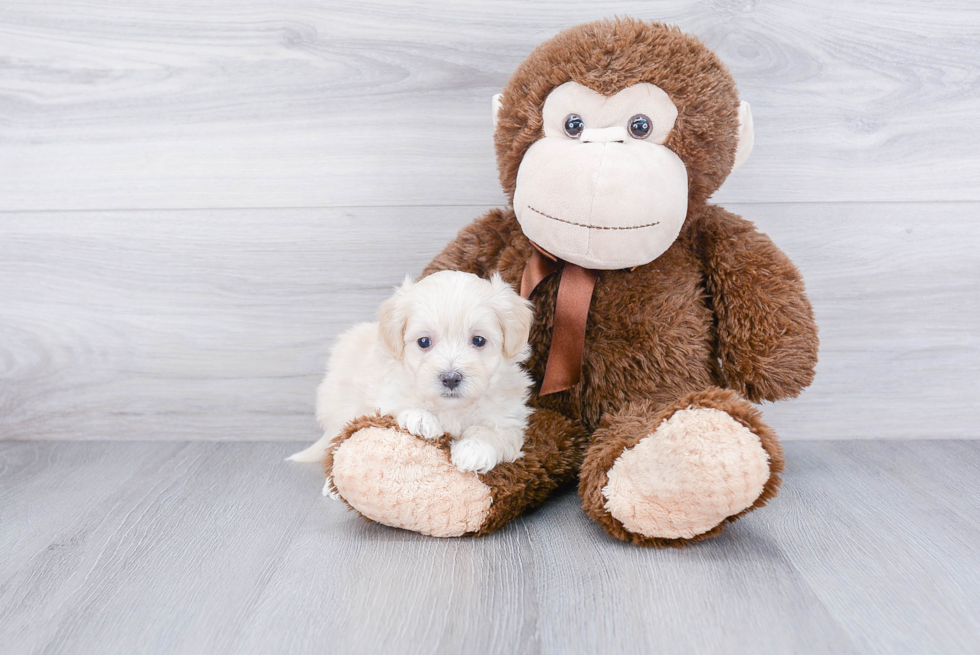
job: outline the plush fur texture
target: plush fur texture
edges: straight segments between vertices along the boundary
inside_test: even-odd
[[[541,135],[541,108],[550,90],[570,80],[608,96],[640,81],[655,84],[668,93],[678,109],[678,119],[666,143],[684,162],[690,182],[687,218],[675,242],[654,261],[631,270],[599,270],[588,318],[581,381],[568,391],[538,396],[550,345],[559,275],[543,279],[531,296],[536,315],[530,334],[531,353],[526,365],[535,381],[523,460],[501,465],[479,479],[490,488],[493,503],[476,534],[486,534],[541,501],[556,487],[578,478],[583,509],[613,537],[643,546],[683,546],[719,533],[727,523],[764,504],[777,493],[784,462],[779,441],[749,402],[795,397],[813,378],[818,344],[816,328],[800,274],[787,257],[749,222],[705,201],[731,171],[737,144],[739,103],[733,80],[716,56],[695,38],[660,24],[624,19],[592,23],[567,30],[539,47],[522,63],[504,90],[495,139],[501,183],[511,198],[523,154]],[[628,462],[629,476],[641,478],[644,465],[654,477],[658,470],[645,458],[628,456],[628,452],[674,450],[686,429],[692,456],[675,460],[688,487],[689,517],[704,517],[717,506],[716,499],[732,490],[731,514],[710,525],[699,518],[654,535],[634,517],[651,517],[669,499],[611,492],[617,502],[603,495],[617,462]],[[497,272],[516,289],[533,248],[510,209],[493,209],[464,229],[424,271],[463,270],[485,277]],[[683,411],[716,418],[699,428],[674,416]],[[670,426],[672,444],[636,447],[645,440],[664,438],[664,425]],[[411,497],[392,495],[380,502],[390,505],[412,502]],[[699,479],[698,458],[711,463],[711,475]],[[635,488],[658,489],[658,480],[641,480]],[[734,466],[729,475],[720,473],[724,462]],[[426,485],[444,484],[436,475]]]
[[[431,447],[427,442],[400,430],[387,430],[366,426],[338,445],[331,453],[332,461],[337,463],[337,472],[330,483],[341,498],[364,515],[388,525],[439,537],[452,537],[477,532],[486,521],[492,502],[491,490],[472,473],[465,474],[451,464],[442,451]],[[387,500],[397,495],[411,495],[412,502],[391,505]],[[443,483],[435,487],[425,484],[434,471]],[[396,470],[400,473],[396,477],[388,473]]]
[[[543,108],[544,119],[543,136],[526,151],[521,164],[513,202],[514,212],[525,234],[542,249],[578,266],[596,270],[626,268],[645,264],[659,257],[675,240],[685,220],[688,201],[687,171],[682,160],[665,145],[677,117],[677,109],[664,91],[651,84],[636,84],[608,98],[574,82],[567,82],[550,93]],[[626,125],[637,115],[647,116],[650,132],[646,138],[631,138]],[[563,128],[567,117],[577,115],[584,128],[576,138],[570,138]]]
[[[681,546],[716,535],[729,523],[752,509],[762,506],[778,492],[784,465],[782,448],[775,434],[762,422],[760,413],[730,390],[711,388],[689,394],[663,407],[643,402],[628,405],[619,412],[604,417],[602,424],[594,434],[579,479],[579,491],[585,512],[605,528],[608,533],[622,540],[645,546]],[[608,499],[603,492],[609,482],[608,475],[622,455],[645,439],[657,438],[657,429],[679,413],[691,409],[709,409],[722,411],[752,432],[759,439],[759,444],[768,456],[768,475],[762,486],[762,491],[750,506],[732,514],[710,529],[688,537],[653,537],[631,531],[610,512]],[[697,479],[704,474],[700,467],[691,467],[687,470]],[[745,473],[757,470],[754,461],[752,467],[739,469],[731,468],[732,472]],[[710,495],[712,490],[694,483],[691,488]]]
[[[652,538],[694,538],[755,503],[770,476],[769,457],[755,434],[724,411],[712,408],[689,407],[675,412],[631,447],[624,450],[607,473],[608,484],[602,489],[606,510],[630,532]]]
[[[495,134],[495,143],[501,184],[511,201],[515,190],[518,168],[526,150],[543,135],[541,109],[550,91],[567,81],[574,81],[603,95],[610,96],[636,83],[652,83],[664,90],[678,108],[677,122],[666,144],[687,164],[691,204],[704,202],[723,182],[733,167],[738,129],[738,100],[734,82],[723,63],[695,37],[680,32],[678,28],[629,19],[616,19],[584,24],[564,31],[534,50],[520,65],[505,86]]]
[[[465,473],[448,465],[452,451],[448,435],[429,443],[402,430],[393,417],[380,415],[359,417],[350,423],[332,440],[324,459],[324,471],[327,481],[327,491],[370,520],[435,536],[481,536],[494,531],[524,511],[540,504],[557,488],[574,483],[579,473],[588,438],[587,432],[573,421],[548,410],[537,410],[531,417],[521,459],[500,464],[485,474]],[[336,454],[355,435],[362,440],[347,452],[349,464],[336,481],[333,474]]]

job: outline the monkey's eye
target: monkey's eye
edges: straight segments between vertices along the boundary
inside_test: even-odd
[[[417,343],[420,348],[424,350],[429,348],[432,344],[431,343],[431,339],[427,337],[422,337],[417,340]]]
[[[569,114],[564,121],[564,131],[566,135],[572,138],[579,138],[585,128],[584,120],[578,114]]]
[[[645,139],[652,131],[652,122],[648,116],[641,114],[637,114],[630,119],[628,130],[632,137],[638,139]]]
[[[472,344],[478,348],[481,348],[486,345],[486,339],[481,336],[474,336],[472,339]]]

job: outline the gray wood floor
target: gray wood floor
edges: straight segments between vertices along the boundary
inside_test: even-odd
[[[298,444],[169,442],[1,442],[0,452],[0,642],[3,653],[292,653],[730,653],[977,653],[980,646],[980,440],[876,441],[803,441],[787,444],[788,468],[782,493],[773,503],[736,524],[721,537],[684,550],[646,550],[612,541],[580,512],[576,495],[568,492],[488,538],[439,540],[367,523],[316,493],[321,479],[316,469],[279,461]]]

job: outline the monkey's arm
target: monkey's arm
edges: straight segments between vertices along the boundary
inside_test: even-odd
[[[485,278],[497,269],[497,263],[501,252],[514,238],[514,231],[520,232],[520,227],[510,210],[492,209],[462,229],[452,241],[429,264],[422,272],[423,277],[441,270],[458,270],[472,273]]]
[[[818,348],[817,330],[799,271],[784,253],[750,223],[717,207],[709,206],[701,223],[699,246],[705,264],[706,284],[717,320],[717,353],[726,383],[750,401],[773,400],[796,396],[813,380]]]

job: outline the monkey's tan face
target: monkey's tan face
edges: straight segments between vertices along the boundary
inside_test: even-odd
[[[553,255],[589,269],[613,269],[647,264],[666,251],[677,236],[686,217],[688,193],[687,171],[681,159],[664,145],[677,117],[677,109],[666,93],[655,85],[641,82],[608,98],[572,81],[553,89],[543,106],[543,137],[528,149],[519,167],[513,208],[526,236]]]

